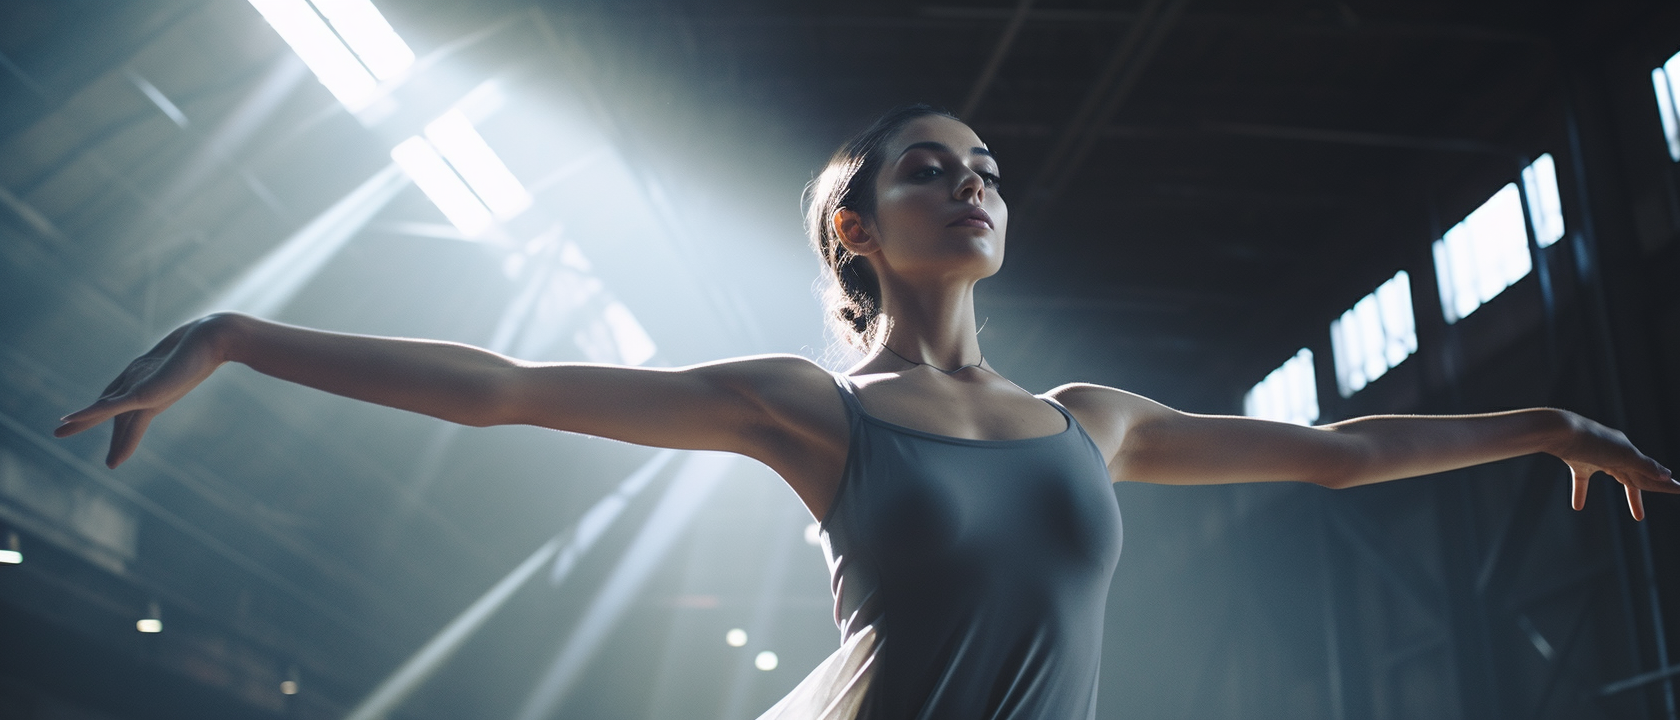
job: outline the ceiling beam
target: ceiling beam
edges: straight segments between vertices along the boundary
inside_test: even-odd
[[[1021,0],[1016,8],[980,74],[971,88],[958,112],[959,117],[972,121],[975,112],[994,78],[1030,11],[1034,0]]]
[[[1183,24],[1197,27],[1211,27],[1247,33],[1291,35],[1368,36],[1375,35],[1424,40],[1456,40],[1469,42],[1550,45],[1551,39],[1541,34],[1503,27],[1447,22],[1414,22],[1367,18],[1348,11],[1322,19],[1304,19],[1257,13],[1206,12],[1184,15]],[[1104,11],[1061,9],[1034,9],[1024,18],[1036,24],[1061,23],[1069,24],[1124,23],[1137,20],[1143,13],[1131,11]],[[1006,21],[1013,17],[1012,11],[1000,8],[983,8],[940,6],[924,6],[917,11],[922,17],[974,21]]]
[[[1194,139],[1213,135],[1378,148],[1401,149],[1514,157],[1520,153],[1513,148],[1473,138],[1442,136],[1424,136],[1381,132],[1249,123],[1203,122],[1194,125],[1176,126],[1155,126],[1108,124],[1100,129],[1097,136],[1106,139]],[[1056,132],[1052,125],[1039,123],[981,123],[975,129],[984,137],[1034,138],[1051,136]]]
[[[1241,123],[1203,123],[1197,128],[1204,133],[1264,139],[1286,140],[1355,146],[1490,155],[1509,157],[1518,155],[1515,150],[1484,141],[1468,138],[1418,136],[1388,133]]]
[[[1046,156],[1035,179],[1029,187],[1028,212],[1052,199],[1075,174],[1092,147],[1138,83],[1162,43],[1182,15],[1189,0],[1148,0],[1135,23],[1130,24],[1071,119]]]

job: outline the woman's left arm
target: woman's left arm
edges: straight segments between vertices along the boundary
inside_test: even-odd
[[[1545,408],[1460,416],[1372,416],[1312,427],[1240,417],[1199,415],[1181,412],[1134,394],[1096,385],[1070,385],[1051,393],[1078,416],[1098,443],[1114,479],[1167,484],[1214,484],[1267,481],[1304,481],[1332,488],[1344,488],[1446,471],[1537,452],[1549,453],[1565,461],[1573,472],[1572,503],[1576,510],[1583,508],[1589,478],[1599,471],[1623,483],[1632,515],[1644,519],[1641,491],[1680,493],[1680,486],[1670,471],[1635,448],[1622,433],[1568,411]]]

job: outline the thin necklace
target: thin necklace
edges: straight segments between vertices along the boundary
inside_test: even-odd
[[[983,354],[978,362],[973,364],[966,364],[951,370],[947,370],[938,366],[923,362],[912,360],[898,353],[883,342],[881,347],[900,359],[915,365],[925,366],[947,375],[952,375],[970,367],[985,370],[981,365],[985,362]]]

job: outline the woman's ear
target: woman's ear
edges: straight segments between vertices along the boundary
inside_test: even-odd
[[[846,249],[859,256],[868,255],[878,251],[879,247],[872,225],[859,212],[846,208],[842,208],[833,213],[832,222],[836,235]]]

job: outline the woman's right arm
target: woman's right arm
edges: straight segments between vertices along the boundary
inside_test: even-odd
[[[55,435],[68,436],[116,418],[106,465],[115,467],[132,455],[151,420],[227,362],[241,362],[264,374],[343,396],[415,412],[466,425],[529,424],[661,447],[733,451],[755,456],[753,444],[783,424],[767,404],[783,396],[804,376],[823,371],[799,357],[767,356],[673,369],[651,369],[604,365],[526,363],[471,346],[445,342],[355,335],[300,328],[235,314],[218,314],[184,325],[130,365],[91,406],[66,416]]]

